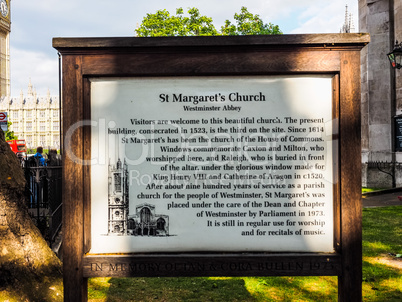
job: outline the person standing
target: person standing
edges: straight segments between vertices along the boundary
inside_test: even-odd
[[[37,146],[37,152],[34,156],[34,157],[36,160],[39,166],[44,166],[46,165],[45,160],[45,159],[42,154],[43,152],[43,148],[39,146],[38,148]]]

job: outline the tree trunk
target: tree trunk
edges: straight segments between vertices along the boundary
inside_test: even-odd
[[[30,218],[26,204],[25,189],[25,180],[21,166],[17,158],[5,141],[3,132],[0,128],[0,301],[60,301],[62,291],[61,276],[61,262],[48,246],[46,242]]]

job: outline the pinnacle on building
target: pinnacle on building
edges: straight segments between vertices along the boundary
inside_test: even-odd
[[[348,7],[346,4],[345,13],[345,20],[343,25],[341,28],[340,33],[355,33],[355,28],[353,20],[353,15],[350,13],[348,13]]]

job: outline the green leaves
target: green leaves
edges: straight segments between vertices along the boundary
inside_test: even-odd
[[[278,25],[273,25],[272,23],[264,24],[262,20],[258,14],[254,15],[249,12],[247,8],[243,6],[240,13],[235,13],[234,18],[236,21],[237,25],[232,24],[229,20],[225,20],[225,25],[221,27],[221,32],[227,35],[265,35],[282,34],[281,30],[280,30]]]
[[[166,10],[159,10],[154,14],[148,14],[143,20],[139,28],[136,30],[137,36],[142,37],[174,36],[207,36],[218,35],[217,31],[212,23],[212,18],[202,16],[197,8],[192,8],[188,10],[189,17],[182,16],[184,12],[182,8],[177,8],[175,17]]]
[[[176,15],[172,15],[166,10],[159,10],[153,14],[148,14],[143,20],[139,28],[135,30],[137,36],[142,37],[175,36],[205,36],[228,35],[262,35],[283,34],[277,25],[269,23],[265,25],[259,15],[254,15],[248,11],[246,7],[242,7],[240,13],[233,16],[237,24],[233,24],[228,20],[225,21],[225,25],[221,27],[221,31],[219,33],[213,24],[212,18],[200,14],[199,9],[195,8],[191,8],[187,11],[189,16],[184,16],[184,10],[181,8],[176,9]]]
[[[8,130],[8,131],[5,132],[5,139],[6,141],[16,139],[18,139],[17,135],[16,137],[13,131]],[[8,121],[7,123],[8,125],[8,129],[10,129],[10,126],[12,123]]]

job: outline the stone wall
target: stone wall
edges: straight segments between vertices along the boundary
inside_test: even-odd
[[[388,163],[380,163],[378,166],[374,163],[367,164],[363,164],[362,183],[362,187],[381,188],[392,188],[392,175],[394,175],[396,187],[402,187],[402,165],[398,163],[394,164]]]
[[[399,43],[402,42],[402,2],[401,0],[397,0],[395,1],[394,2],[394,30],[395,40],[398,40]],[[396,115],[401,115],[402,113],[402,69],[398,69],[400,70],[395,70],[396,88],[396,96],[395,94],[396,100]]]
[[[392,50],[396,39],[402,42],[402,0],[359,0],[359,32],[370,32],[371,40],[370,44],[363,49],[361,62],[362,124],[362,161],[363,165],[362,178],[363,186],[387,187],[392,185],[391,178],[384,173],[370,167],[372,162],[397,162],[400,156],[394,152],[394,117],[402,112],[402,78],[401,71],[392,69],[386,55]]]

